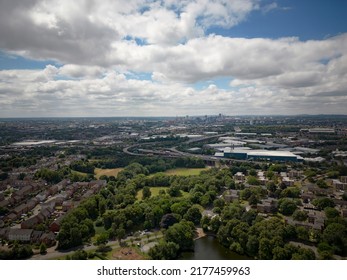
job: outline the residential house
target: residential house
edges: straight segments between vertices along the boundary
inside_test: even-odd
[[[224,192],[223,196],[225,201],[227,202],[238,201],[239,199],[238,191],[236,190],[228,190]]]
[[[13,194],[9,200],[9,202],[13,205],[19,204],[20,202],[24,200],[24,197],[22,196],[20,196]]]
[[[261,213],[273,213],[277,211],[278,203],[276,199],[268,198],[266,199],[261,200],[261,203],[258,203],[257,206],[257,211]]]
[[[288,187],[295,185],[293,184],[296,182],[288,177],[282,177],[282,183],[283,183]]]
[[[347,207],[347,201],[340,199],[333,199],[334,203],[339,206],[344,208]]]
[[[33,189],[33,186],[29,185],[26,185],[16,192],[14,193],[17,195],[24,198],[27,195],[31,193],[32,193]]]
[[[45,209],[41,209],[40,213],[37,216],[40,222],[41,223],[42,223],[48,219],[50,217],[54,210],[51,208],[43,208]]]
[[[303,208],[306,210],[318,210],[318,208],[311,203],[303,203]]]
[[[341,176],[340,179],[341,182],[343,183],[347,183],[347,176]]]
[[[82,199],[85,199],[93,195],[94,193],[95,192],[91,189],[89,189],[89,190],[85,192],[82,196]]]
[[[28,202],[27,200],[28,211],[30,211],[35,208],[35,207],[38,203],[38,200],[35,198],[30,199]]]
[[[40,242],[45,244],[47,247],[51,247],[51,246],[55,245],[56,241],[55,236],[53,232],[49,232],[47,233],[43,233],[40,238]]]
[[[8,234],[10,230],[10,228],[8,227],[6,228],[0,228],[0,238],[4,239],[8,239]]]
[[[55,205],[58,206],[62,206],[63,203],[66,199],[65,194],[57,194],[55,197]]]
[[[11,228],[8,234],[8,239],[11,241],[27,241],[27,242],[31,241],[31,237],[33,230],[31,229],[15,229]]]
[[[311,201],[315,198],[315,195],[312,193],[308,193],[306,192],[301,194],[301,198],[305,204],[306,203],[307,203]]]
[[[73,209],[74,205],[75,204],[71,201],[69,200],[67,201],[63,201],[62,206],[62,210],[66,212],[70,210],[71,209]]]
[[[320,230],[320,231],[324,229],[326,217],[324,212],[320,211],[314,211],[310,210],[308,214],[308,223],[313,224],[312,227],[313,229]]]
[[[302,174],[302,171],[292,170],[288,172],[288,175],[290,179],[300,178]]]
[[[35,231],[35,229],[32,233],[30,242],[31,241],[33,243],[41,243],[40,240],[41,237],[43,233],[43,231]]]
[[[48,190],[49,195],[55,195],[58,191],[58,186],[56,185],[52,185],[54,186],[51,186]]]
[[[56,219],[50,224],[49,228],[51,232],[59,232],[61,223],[64,217],[64,215],[61,216]]]
[[[313,184],[309,184],[307,187],[308,191],[316,195],[321,196],[328,196],[332,194],[333,194],[334,190],[333,188],[320,188],[317,186]]]
[[[234,179],[239,182],[244,182],[245,180],[245,176],[242,172],[238,172],[234,175]]]
[[[47,197],[45,193],[43,192],[38,194],[37,194],[35,198],[36,198],[40,201],[38,202],[43,202]]]
[[[261,185],[266,185],[267,181],[266,177],[265,176],[263,171],[259,171],[258,173],[257,171],[257,178]]]
[[[56,203],[54,199],[53,199],[48,202],[41,204],[41,210],[48,208],[53,209],[55,208],[55,203]]]
[[[339,180],[335,179],[333,179],[332,182],[333,186],[337,189],[335,190],[347,191],[347,183],[345,183]]]
[[[0,201],[0,207],[4,207],[3,208],[8,206],[10,203],[10,201],[5,199],[6,200]]]
[[[33,226],[35,226],[41,222],[37,215],[34,216],[27,219],[21,223],[21,228],[24,229],[31,229],[35,227]]]
[[[28,211],[28,205],[25,203],[22,204],[16,207],[12,210],[12,213],[16,214],[17,218],[18,218],[23,214],[27,213]]]
[[[11,213],[7,215],[4,219],[4,221],[8,221],[12,222],[16,220],[17,220],[17,215],[15,213]]]

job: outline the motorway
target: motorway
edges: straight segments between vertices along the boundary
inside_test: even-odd
[[[221,160],[213,156],[194,154],[184,152],[177,150],[177,147],[167,148],[166,148],[162,150],[144,149],[138,149],[141,147],[146,145],[150,145],[153,146],[160,142],[153,142],[151,143],[144,143],[136,144],[129,146],[125,147],[123,150],[124,153],[135,156],[150,156],[161,155],[161,156],[173,158],[174,157],[195,157],[200,158],[206,161],[213,161],[215,162]],[[191,139],[185,142],[186,144],[208,140],[215,138],[217,138],[229,135],[230,134],[218,134],[220,135],[216,135],[205,137],[195,139]],[[135,153],[130,151],[130,149],[133,149],[136,148],[142,153]]]

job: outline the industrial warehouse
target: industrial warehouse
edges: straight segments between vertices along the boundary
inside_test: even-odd
[[[235,149],[231,148],[225,148],[223,152],[219,152],[215,154],[216,157],[220,157],[231,158],[242,160],[256,160],[279,161],[283,161],[302,162],[304,159],[300,156],[296,155],[289,151],[273,150],[250,149],[244,148]]]

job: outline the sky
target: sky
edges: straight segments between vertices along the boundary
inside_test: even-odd
[[[0,117],[88,117],[213,115],[218,114],[239,115],[347,114],[347,1],[343,0],[98,0],[0,0]]]

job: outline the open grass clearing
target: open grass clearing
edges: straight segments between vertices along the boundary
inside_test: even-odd
[[[151,195],[152,196],[158,196],[160,191],[162,190],[166,191],[169,187],[150,187]],[[136,197],[137,200],[142,200],[142,189],[138,191]]]
[[[158,196],[160,191],[163,190],[165,191],[170,188],[168,187],[150,187],[151,195],[151,197]],[[142,189],[138,191],[136,195],[136,199],[139,201],[142,200]],[[181,191],[182,196],[184,197],[188,197],[190,194],[187,192]]]
[[[119,168],[107,169],[95,168],[94,172],[95,174],[95,176],[98,180],[101,176],[105,175],[109,177],[109,176],[113,176],[116,177],[120,171],[121,171],[125,168]]]
[[[88,177],[88,174],[86,173],[73,170],[71,170],[72,175],[73,174],[77,174],[76,175],[84,177]]]
[[[164,173],[168,175],[189,176],[192,175],[198,175],[203,171],[205,171],[209,169],[207,168],[176,168],[174,169],[170,169],[165,171]]]

